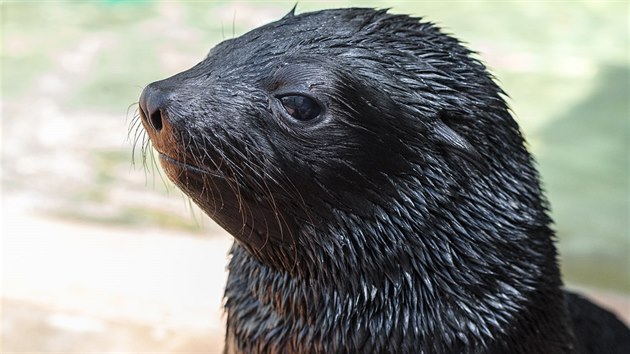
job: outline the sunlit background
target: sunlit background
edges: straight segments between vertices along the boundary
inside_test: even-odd
[[[143,352],[220,352],[223,336],[221,301],[229,237],[160,176],[150,158],[144,166],[138,151],[132,160],[134,132],[127,136],[139,95],[144,85],[188,68],[199,62],[213,45],[285,15],[296,1],[214,1],[210,2],[138,1],[3,2],[1,6],[2,34],[2,332],[1,351],[55,352],[74,353],[120,351]],[[299,1],[297,12],[340,6],[392,7],[392,12],[414,14],[436,23],[477,50],[510,96],[510,104],[537,160],[551,201],[565,279],[569,287],[581,289],[628,320],[629,277],[628,248],[628,6],[627,1],[561,2],[335,1]]]

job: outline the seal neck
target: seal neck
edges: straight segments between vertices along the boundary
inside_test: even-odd
[[[502,191],[488,178],[475,179],[470,186],[430,175],[431,171],[423,170],[407,181],[398,181],[397,195],[389,196],[390,205],[373,204],[367,216],[332,208],[328,221],[317,227],[305,224],[294,243],[268,244],[262,250],[253,250],[237,244],[233,247],[225,296],[228,319],[228,341],[233,340],[237,347],[265,353],[272,348],[301,348],[306,351],[323,353],[382,352],[448,353],[453,352],[515,352],[513,343],[519,343],[517,353],[569,353],[573,342],[568,320],[548,217],[538,193],[520,190],[521,184]],[[418,189],[430,183],[433,188]]]
[[[392,263],[399,263],[398,273],[381,265],[359,269],[324,267],[331,259],[319,258],[321,274],[311,270],[294,273],[273,268],[260,262],[240,245],[235,244],[229,266],[230,274],[225,292],[228,333],[228,345],[244,352],[281,352],[291,347],[295,352],[334,353],[372,352],[377,353],[408,352],[422,353],[451,352],[506,352],[515,341],[521,343],[518,353],[570,353],[572,340],[558,277],[548,278],[546,284],[536,283],[529,277],[522,282],[495,274],[490,271],[473,273],[465,269],[479,269],[463,263],[461,259],[453,257],[453,271],[426,266],[420,269],[406,268],[404,247],[397,252],[388,250]],[[546,327],[549,331],[542,332],[537,329]],[[299,264],[295,266],[308,268],[306,264]],[[525,275],[514,273],[513,278]]]

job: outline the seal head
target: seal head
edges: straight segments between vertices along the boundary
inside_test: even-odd
[[[456,120],[479,120],[473,113],[490,108],[505,109],[496,87],[478,62],[467,59],[469,52],[452,39],[437,52],[434,42],[445,37],[432,26],[407,17],[355,10],[322,16],[308,15],[290,16],[237,38],[223,42],[211,51],[205,60],[189,70],[149,86],[143,91],[141,102],[144,124],[170,178],[189,194],[202,208],[242,242],[259,246],[271,239],[294,242],[303,226],[328,224],[333,208],[364,216],[373,215],[374,205],[387,205],[399,188],[396,177],[413,173],[426,164],[426,156],[452,160],[463,168],[485,168],[485,162],[469,141],[448,126]],[[453,60],[457,56],[465,57],[463,61]]]

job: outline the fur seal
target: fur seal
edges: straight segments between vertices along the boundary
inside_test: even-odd
[[[288,15],[277,21],[215,46],[204,60],[187,71],[146,86],[140,98],[140,117],[168,177],[234,238],[225,295],[227,318],[226,353],[630,353],[630,332],[618,319],[579,296],[563,291],[548,206],[540,187],[538,174],[500,89],[480,61],[457,40],[422,20],[381,10],[350,8]]]

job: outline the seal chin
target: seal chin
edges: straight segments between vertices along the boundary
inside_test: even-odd
[[[242,186],[236,187],[238,182],[224,174],[219,170],[211,170],[177,160],[162,152],[158,151],[161,164],[167,176],[213,219],[222,227],[242,243],[253,249],[259,250],[267,244],[270,239],[283,239],[283,237],[274,237],[274,235],[283,235],[284,231],[282,226],[274,215],[270,214],[271,209],[252,200]]]

